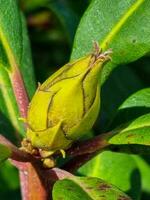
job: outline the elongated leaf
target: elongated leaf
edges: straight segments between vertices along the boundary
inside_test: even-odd
[[[121,127],[123,128],[117,130],[118,134],[113,137],[109,140],[110,143],[115,144],[134,144],[149,145],[150,143],[150,136],[149,138],[150,132],[150,101],[149,103],[150,95],[150,89],[148,88],[139,91],[132,95],[119,107],[118,112],[115,118],[113,123],[116,124],[116,120],[118,124],[129,122],[124,126]],[[141,115],[145,113],[149,113],[144,115]]]
[[[116,115],[113,117],[110,128],[114,127],[113,128],[117,125],[122,124],[126,122],[128,122],[135,119],[140,116],[145,114],[150,113],[150,100],[149,102],[150,96],[150,88],[147,88],[140,90],[128,97],[121,105],[117,110]]]
[[[149,166],[150,160],[149,155],[147,156],[133,156],[133,157],[137,163],[138,166],[140,171],[142,183],[142,188],[143,194],[142,192],[143,196],[142,194],[141,199],[145,199],[144,196],[145,194],[148,195],[148,199],[149,199],[150,193],[150,186],[149,182],[150,178],[150,164]]]
[[[74,179],[70,180],[66,179],[59,181],[56,182],[53,189],[53,199],[56,200],[60,199],[67,200],[71,200],[69,199],[76,200],[113,200],[124,199],[128,200],[131,199],[117,188],[100,179],[96,178],[85,177],[83,178],[75,177]]]
[[[146,86],[138,75],[137,72],[138,72],[137,67],[133,66],[138,64],[138,60],[137,62],[127,65],[116,68],[111,74],[111,75],[104,84],[101,91],[101,107],[100,116],[98,120],[96,128],[100,131],[97,132],[105,132],[114,128],[119,125],[119,120],[120,122],[123,116],[123,119],[128,118],[133,119],[133,115],[132,113],[132,118],[131,118],[130,113],[127,116],[127,112],[118,117],[116,120],[114,119],[118,113],[118,109],[122,104],[124,102],[132,95]],[[140,66],[142,71],[138,74],[140,75],[144,72],[143,71],[144,66]],[[139,116],[140,114],[144,114],[144,110],[143,113],[139,111]],[[135,112],[134,108],[133,107],[133,112],[134,114]]]
[[[150,152],[149,139],[149,133],[150,129],[149,126],[144,126],[140,120],[141,127],[137,127],[139,128],[134,130],[129,130],[126,132],[128,125],[130,126],[134,121],[135,120],[136,121],[138,117],[142,117],[143,119],[144,115],[142,114],[148,114],[145,116],[149,116],[150,110],[150,105],[149,101],[150,95],[150,88],[145,88],[147,89],[140,90],[134,94],[128,97],[117,110],[116,115],[112,120],[111,127],[110,125],[109,130],[111,130],[117,126],[121,125],[120,129],[116,130],[116,134],[122,132],[124,132],[124,140],[122,137],[122,143],[119,143],[115,141],[118,146],[117,147],[117,151],[140,154],[147,154]],[[133,135],[132,142],[130,142],[130,140]],[[149,120],[149,117],[146,119]],[[125,128],[125,133],[124,131]],[[141,139],[142,136],[142,141]],[[148,146],[143,146],[146,145]]]
[[[27,90],[30,98],[35,90],[35,84],[33,71],[32,64],[30,48],[27,33],[25,22],[23,17],[18,7],[16,0],[0,0],[0,74],[1,94],[2,98],[0,98],[0,105],[2,105],[0,110],[3,114],[5,118],[9,118],[13,126],[19,133],[24,134],[24,130],[22,124],[18,119],[19,117],[19,113],[12,87],[11,83],[9,78],[14,68],[18,68],[22,73]],[[3,126],[0,128],[7,131],[8,129],[3,128]],[[10,126],[10,121],[7,125]],[[3,121],[3,118],[0,120]]]
[[[0,163],[6,160],[11,154],[11,153],[10,149],[5,146],[1,144],[0,145]]]
[[[0,129],[1,133],[8,137],[10,139],[14,142],[11,132],[12,134],[14,131],[14,129],[18,131],[19,133],[23,134],[24,132],[23,128],[19,122],[18,117],[19,119],[19,113],[16,101],[14,95],[13,91],[9,78],[7,71],[4,69],[3,65],[0,64],[0,85],[1,83],[0,92],[0,114],[1,112],[0,119],[1,123],[0,124]],[[12,122],[12,126],[11,124]]]
[[[109,183],[113,184],[119,188],[123,191],[129,194],[133,199],[137,200],[139,197],[141,192],[140,189],[140,176],[138,168],[133,158],[129,155],[121,153],[116,153],[108,151],[105,151],[98,155],[86,164],[79,169],[79,174],[84,175],[92,177],[97,177],[109,182]]]
[[[94,41],[98,41],[103,49],[112,48],[114,53],[113,54],[113,62],[107,65],[104,69],[103,73],[102,82],[106,81],[106,78],[115,67],[120,64],[124,63],[128,63],[138,59],[150,51],[150,25],[146,22],[150,20],[150,0],[136,0],[122,1],[118,0],[114,1],[108,0],[93,0],[82,18],[77,31],[75,38],[73,50],[71,58],[73,59],[78,58],[82,56],[91,51],[92,43]]]
[[[146,145],[150,145],[150,114],[147,114],[143,115],[134,120],[125,127],[124,126],[118,130],[116,130],[115,135],[108,140],[110,144],[137,144]]]
[[[19,190],[20,185],[19,183],[18,170],[13,166],[12,165],[9,161],[5,161],[2,165],[0,165],[0,195],[1,199],[10,199],[10,195],[11,197],[11,199],[21,199],[20,193]],[[17,193],[15,196],[15,191],[17,191]]]
[[[33,94],[35,87],[33,70],[32,65],[31,54],[27,32],[25,22],[23,17],[18,7],[17,2],[16,0],[0,0],[0,35],[0,39],[4,49],[3,55],[2,53],[0,61],[3,63],[5,62],[4,66],[10,68],[14,67],[15,66],[11,66],[11,62],[13,59],[14,64],[16,64],[22,71],[25,79],[26,87],[27,85],[31,96]],[[6,58],[8,58],[7,62]]]

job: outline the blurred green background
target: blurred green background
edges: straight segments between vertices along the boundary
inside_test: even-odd
[[[47,77],[55,71],[61,66],[68,62],[70,55],[72,47],[74,37],[79,21],[81,17],[88,5],[90,1],[84,0],[80,0],[76,1],[72,0],[31,0],[33,1],[27,0],[20,0],[20,5],[25,15],[27,22],[29,34],[30,39],[34,65],[35,67],[36,80],[39,82],[43,82]]]
[[[33,57],[34,69],[37,83],[42,82],[60,67],[69,61],[76,29],[84,12],[90,3],[90,0],[19,0],[20,7],[24,14],[26,19],[31,46],[32,55]],[[110,120],[117,109],[128,96],[143,88],[149,87],[150,68],[149,63],[149,56],[145,56],[137,61],[124,66],[117,67],[103,86],[102,91],[102,108],[101,114],[94,127],[94,134],[104,132],[110,124],[113,129],[118,122],[116,118],[115,124],[111,124]],[[5,200],[10,199],[15,200],[21,199],[20,194],[18,175],[17,170],[7,162],[1,165],[0,174],[0,198]],[[149,156],[142,158],[141,163],[144,167],[144,175],[145,179],[144,184],[145,190],[143,190],[141,198],[143,200],[150,200],[150,181],[147,176],[150,172],[150,168],[149,166],[150,160]]]

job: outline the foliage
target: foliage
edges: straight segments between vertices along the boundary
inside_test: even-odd
[[[100,114],[92,130],[88,135],[96,136],[107,132],[112,133],[106,138],[109,146],[85,164],[76,172],[76,176],[56,181],[52,193],[54,200],[62,198],[66,200],[73,199],[93,199],[124,200],[122,199],[147,200],[150,198],[150,184],[149,180],[150,166],[149,149],[150,143],[150,97],[149,78],[150,72],[149,63],[150,41],[150,0],[134,0],[122,1],[118,0],[114,1],[108,0],[81,0],[77,1],[69,0],[18,0],[0,0],[0,115],[0,132],[16,145],[20,146],[20,140],[25,134],[24,125],[20,119],[19,106],[14,93],[14,75],[17,70],[21,72],[29,98],[31,99],[35,91],[36,86],[36,82],[42,82],[59,68],[55,66],[61,66],[70,60],[74,60],[83,56],[92,51],[93,41],[97,41],[103,50],[111,48],[113,52],[112,57],[112,61],[104,66],[101,82],[101,109]],[[18,175],[15,168],[7,160],[0,168],[0,181],[6,187],[0,186],[0,191],[2,195],[3,199],[9,199],[8,193],[11,193],[13,199],[20,198],[19,193]],[[11,151],[4,144],[0,144],[0,163],[11,156]],[[60,159],[60,166],[65,161]],[[14,182],[10,181],[10,174]],[[32,58],[33,57],[34,68],[33,70]],[[134,153],[139,155],[130,155]]]

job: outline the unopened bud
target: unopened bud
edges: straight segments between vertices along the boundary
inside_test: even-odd
[[[45,150],[52,151],[52,153],[61,149],[67,149],[73,142],[77,140],[89,131],[92,127],[98,115],[100,104],[100,90],[99,81],[101,74],[102,67],[105,62],[110,59],[110,51],[102,53],[97,46],[95,52],[80,59],[74,62],[66,64],[50,77],[41,85],[38,88],[30,104],[28,111],[27,121],[28,125],[27,132],[27,139],[30,140],[33,147],[39,148]]]

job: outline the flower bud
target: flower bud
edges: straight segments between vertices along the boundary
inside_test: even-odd
[[[27,139],[31,142],[32,146],[44,150],[54,152],[61,149],[67,149],[73,142],[77,140],[84,135],[87,131],[91,129],[97,117],[99,111],[100,103],[100,92],[99,81],[101,74],[102,67],[105,62],[110,59],[109,55],[110,51],[103,53],[96,47],[95,52],[80,59],[74,62],[67,64],[61,68],[44,82],[43,84],[39,86],[31,102],[28,109],[27,122],[28,126],[27,131]]]

